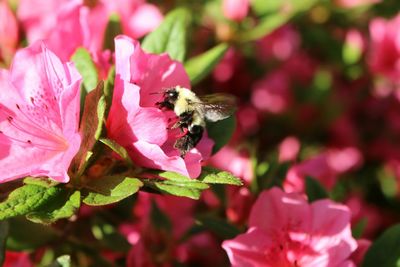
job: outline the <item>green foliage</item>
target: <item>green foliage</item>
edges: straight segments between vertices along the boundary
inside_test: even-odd
[[[63,193],[63,189],[60,187],[51,187],[49,188],[37,185],[31,184],[27,184],[18,188],[13,191],[8,195],[7,199],[0,203],[0,220],[2,220],[20,215],[24,215],[34,211],[39,210],[43,206],[51,202],[56,200]]]
[[[49,267],[70,267],[71,265],[71,259],[70,255],[61,255],[63,256],[59,256]]]
[[[383,267],[396,267],[400,266],[400,224],[391,227],[384,232],[371,246],[367,252],[362,263],[361,267],[374,267],[378,266]]]
[[[357,239],[361,238],[363,234],[368,222],[367,218],[363,218],[356,224],[352,227],[352,236]]]
[[[138,191],[143,184],[140,180],[122,175],[116,175],[112,176],[103,177],[100,179],[94,179],[85,184],[85,187],[82,192],[84,193],[83,202],[88,205],[95,206],[105,205],[117,202],[132,195]]]
[[[124,236],[122,236],[112,223],[110,223],[99,217],[97,217],[93,220],[91,228],[92,233],[95,238],[100,241],[102,245],[112,250],[127,253],[131,247],[131,246],[128,242]]]
[[[117,35],[122,34],[122,28],[120,18],[118,14],[114,13],[109,16],[109,20],[106,28],[105,37],[103,45],[104,50],[108,49],[112,51],[116,50],[115,49],[114,39]]]
[[[213,154],[217,153],[219,150],[229,142],[234,132],[236,125],[236,121],[235,116],[232,116],[220,121],[214,122],[207,122],[207,133],[210,138],[215,142],[213,149]]]
[[[186,52],[186,47],[187,31],[190,21],[190,15],[189,11],[183,8],[178,8],[168,13],[161,25],[155,30],[151,33],[147,35],[144,39],[142,43],[142,47],[145,51],[158,54],[160,53],[167,52],[171,58],[179,61],[183,62]]]
[[[58,196],[54,201],[48,203],[36,211],[28,214],[27,217],[31,221],[45,224],[49,224],[55,222],[60,219],[64,218],[68,218],[75,214],[75,212],[79,209],[81,201],[80,196],[81,195],[79,191],[74,191],[64,190],[62,195]]]
[[[311,177],[306,177],[305,186],[306,184],[306,193],[308,197],[309,202],[313,202],[317,200],[322,199],[329,198],[329,196],[325,189],[320,183],[319,181]]]
[[[229,47],[227,43],[222,43],[201,54],[186,61],[184,66],[188,74],[193,86],[199,82],[209,74],[224,56]]]
[[[81,96],[80,100],[81,104],[81,110],[85,102],[85,99],[88,93],[95,89],[97,84],[98,84],[99,80],[98,74],[96,66],[93,61],[89,52],[85,48],[81,47],[77,49],[71,57],[72,62],[74,62],[75,66],[78,70],[82,77]]]
[[[199,199],[201,194],[202,190],[209,188],[209,186],[202,182],[195,179],[190,179],[190,178],[177,173],[171,172],[160,172],[159,175],[160,177],[165,178],[164,180],[155,178],[149,179],[145,179],[143,180],[146,186],[154,190],[167,194],[195,199]]]
[[[125,148],[120,145],[115,141],[110,139],[105,138],[101,138],[100,141],[101,142],[111,149],[121,157],[129,166],[133,166],[133,163],[128,154],[128,153]]]
[[[210,231],[219,237],[224,240],[229,239],[231,239],[235,237],[241,233],[241,231],[233,225],[222,219],[214,216],[206,215],[208,216],[201,216],[197,217],[195,222],[196,224],[197,231],[203,230],[207,230]]]
[[[8,221],[0,221],[0,265],[1,267],[3,263],[5,259],[6,242],[9,230],[9,225]]]
[[[217,169],[209,167],[204,167],[200,176],[198,179],[199,180],[205,183],[210,184],[224,184],[241,186],[243,184],[241,180],[230,173],[225,171],[221,171]]]
[[[9,224],[13,227],[10,227],[9,231],[9,235],[7,241],[7,249],[19,251],[26,250],[33,250],[39,247],[44,245],[57,237],[57,235],[53,229],[49,227],[29,221],[22,217],[15,218],[9,219]]]
[[[80,127],[80,131],[83,137],[81,147],[74,159],[74,164],[77,169],[77,176],[80,177],[89,165],[96,150],[96,146],[97,142],[104,133],[105,131],[105,123],[111,104],[115,73],[114,72],[114,67],[110,71],[106,82],[101,81],[94,90],[89,93],[86,98]]]

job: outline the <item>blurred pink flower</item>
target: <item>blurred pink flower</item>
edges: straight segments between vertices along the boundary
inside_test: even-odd
[[[362,220],[366,220],[366,224],[362,234],[363,237],[373,238],[382,228],[385,224],[384,216],[383,211],[378,208],[380,207],[370,204],[366,203],[360,196],[354,194],[349,197],[345,202],[351,211],[352,217],[351,222],[352,220],[352,225],[356,225],[362,221]]]
[[[178,262],[188,264],[194,262],[203,266],[211,266],[208,264],[217,264],[223,260],[222,250],[218,250],[218,246],[216,241],[210,234],[204,233],[193,236],[183,242],[180,241],[194,223],[194,219],[193,215],[195,207],[196,201],[190,199],[164,195],[157,195],[140,192],[133,211],[135,217],[140,219],[134,224],[125,224],[120,227],[120,230],[127,238],[132,247],[128,255],[127,266],[131,267],[170,266],[172,262]],[[161,223],[151,219],[152,203],[155,203],[160,210],[164,214],[171,224],[171,232],[164,227],[159,227],[153,224]]]
[[[239,21],[243,20],[247,15],[249,11],[249,4],[250,6],[249,0],[223,0],[222,7],[223,15],[230,20]]]
[[[6,251],[5,254],[5,258],[4,262],[2,266],[5,267],[32,267],[33,265],[29,257],[29,254],[24,252],[18,252],[10,251]]]
[[[270,60],[274,58],[283,61],[287,60],[299,49],[300,45],[300,39],[299,35],[295,29],[290,25],[284,25],[276,30],[257,41],[256,45],[257,51],[257,59],[263,62]]]
[[[349,29],[346,33],[345,40],[345,44],[350,46],[354,49],[356,49],[359,53],[363,53],[366,47],[366,40],[365,40],[363,35],[362,34],[358,29],[354,28],[353,29]]]
[[[278,158],[279,162],[292,161],[296,159],[298,154],[300,150],[300,143],[297,137],[289,136],[284,139],[279,145],[279,154]]]
[[[179,85],[190,89],[189,79],[181,63],[171,60],[167,54],[160,55],[148,54],[141,50],[139,43],[125,36],[119,36],[115,39],[116,53],[116,77],[113,100],[107,123],[107,132],[110,137],[126,148],[133,161],[141,166],[177,172],[190,177],[197,177],[201,171],[201,162],[210,156],[213,142],[205,135],[196,147],[187,153],[184,159],[180,157],[179,152],[173,145],[180,130],[167,130],[168,124],[168,117],[175,118],[175,114],[171,112],[164,112],[155,107],[155,103],[160,100],[161,94],[150,94],[162,92],[164,89]]]
[[[230,172],[246,181],[247,183],[251,183],[253,176],[253,168],[251,160],[248,152],[244,150],[240,151],[234,148],[229,146],[224,146],[220,151],[210,158],[209,163],[210,164],[222,170],[225,170]]]
[[[251,207],[254,202],[254,196],[247,187],[227,187],[227,200],[226,215],[229,220],[234,223],[239,224],[245,223],[247,221],[250,211]]]
[[[400,82],[400,15],[398,15],[389,21],[382,18],[376,18],[372,20],[369,27],[371,39],[371,44],[368,62],[372,72],[382,75],[387,78],[396,83]]]
[[[10,71],[0,69],[0,167],[2,171],[0,175],[0,181],[3,182],[27,176],[47,176],[60,182],[69,182],[67,171],[72,159],[78,151],[81,143],[81,137],[78,132],[80,108],[79,104],[80,98],[80,87],[81,77],[72,63],[63,63],[41,42],[37,42],[29,47],[21,50],[15,55]]]
[[[122,30],[124,34],[136,39],[143,37],[146,34],[154,30],[163,20],[163,16],[160,11],[156,5],[146,3],[144,0],[135,0],[131,1],[121,0],[115,1],[106,1],[109,10],[118,14],[121,18]]]
[[[320,267],[355,266],[348,258],[357,249],[357,244],[351,235],[350,220],[350,212],[347,207],[327,199],[315,201],[310,205],[302,195],[285,193],[277,188],[273,188],[260,194],[251,211],[248,231],[231,240],[224,241],[222,245],[227,252],[232,266],[261,266],[265,267],[292,266],[316,266]]]
[[[353,253],[351,256],[351,260],[357,265],[355,266],[362,266],[362,263],[364,259],[366,253],[370,247],[372,243],[370,240],[364,239],[358,239],[357,242],[357,249]]]
[[[266,112],[274,113],[278,114],[284,112],[289,106],[291,102],[291,96],[289,88],[289,77],[283,72],[277,71],[268,75],[268,76],[254,84],[252,93],[251,100],[253,104],[258,110]]]
[[[364,5],[369,5],[381,2],[383,0],[335,0],[335,4],[341,7],[346,8],[352,8]]]
[[[7,1],[0,1],[0,62],[5,61],[6,63],[10,62],[14,54],[17,47],[18,41],[18,24],[16,19],[12,11],[9,6]]]
[[[39,0],[21,0],[18,11],[18,17],[21,21],[30,43],[40,39],[48,39],[49,46],[57,55],[66,61],[71,56],[78,47],[82,46],[86,48],[94,54],[99,53],[103,50],[103,46],[107,24],[111,14],[116,13],[121,17],[122,29],[124,33],[129,35],[134,38],[139,38],[151,31],[159,25],[163,19],[162,15],[155,5],[146,4],[144,1],[137,0],[133,1],[97,1],[69,0],[52,0],[44,2]]]
[[[358,167],[362,162],[362,154],[357,148],[351,147],[340,149],[332,149],[306,160],[291,167],[288,171],[283,186],[286,192],[304,192],[305,179],[308,175],[320,181],[326,188],[331,189],[335,184],[339,175]]]

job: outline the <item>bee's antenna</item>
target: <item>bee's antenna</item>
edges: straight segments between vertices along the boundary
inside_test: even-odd
[[[163,92],[151,92],[153,93],[148,93],[151,95],[163,94]]]

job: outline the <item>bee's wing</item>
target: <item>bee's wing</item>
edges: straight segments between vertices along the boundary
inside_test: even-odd
[[[227,118],[233,114],[235,110],[236,106],[236,99],[234,96],[227,94],[218,93],[214,94],[211,94],[203,96],[198,96],[202,103],[199,103],[206,119],[212,122],[218,121]]]

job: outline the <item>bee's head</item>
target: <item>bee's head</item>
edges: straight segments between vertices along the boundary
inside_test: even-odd
[[[178,91],[176,87],[171,88],[167,89],[164,93],[164,99],[170,103],[175,103],[178,97]]]

